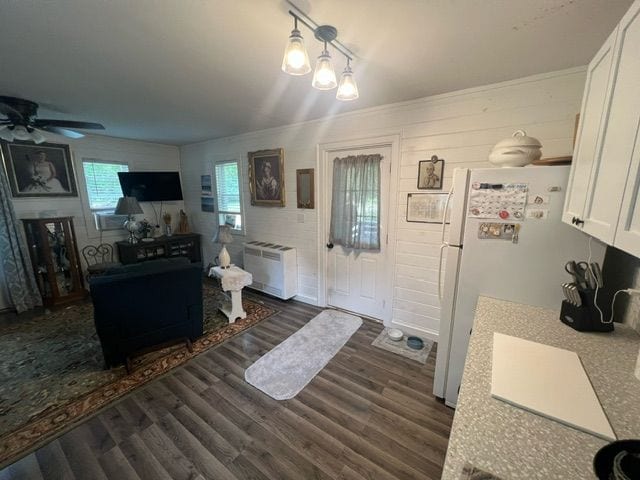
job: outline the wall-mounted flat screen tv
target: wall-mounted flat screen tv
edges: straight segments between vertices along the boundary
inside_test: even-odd
[[[179,174],[178,172],[117,172],[122,190],[124,196],[129,196],[134,197],[141,202],[170,201],[183,200]]]

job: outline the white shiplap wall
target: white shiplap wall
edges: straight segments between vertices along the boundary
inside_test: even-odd
[[[75,140],[49,135],[48,140],[52,143],[69,144],[73,159],[78,193],[79,197],[63,198],[13,198],[13,204],[18,218],[39,218],[45,216],[73,216],[79,251],[87,244],[99,244],[100,234],[91,223],[82,167],[83,157],[109,161],[128,162],[130,171],[148,171],[155,170],[178,171],[180,167],[178,147],[93,135]],[[126,238],[127,233],[123,230],[106,231],[102,237],[102,242],[111,243]],[[142,203],[144,214],[137,216],[138,219],[146,218],[151,221],[156,219],[150,204]],[[183,205],[183,202],[165,202],[165,210],[176,214]],[[86,267],[81,257],[82,266]]]
[[[395,239],[394,289],[393,322],[436,339],[439,326],[439,310],[436,279],[440,234],[438,225],[407,223],[405,219],[407,193],[416,192],[418,162],[434,155],[445,159],[444,191],[449,189],[453,167],[486,167],[488,153],[495,143],[521,128],[542,141],[544,157],[571,155],[575,116],[579,112],[584,82],[584,68],[578,68],[397,104],[374,108],[324,119],[184,146],[180,150],[185,201],[195,229],[206,236],[212,236],[216,227],[216,216],[200,212],[200,175],[210,173],[215,159],[239,159],[242,166],[246,231],[246,238],[238,238],[232,249],[233,262],[241,264],[240,243],[256,239],[293,246],[298,249],[299,300],[317,304],[318,294],[318,244],[319,246],[317,210],[300,210],[296,209],[295,169],[317,167],[318,144],[400,134],[400,157],[397,163],[397,194],[391,208],[395,209]],[[251,207],[249,201],[247,152],[276,147],[285,148],[286,208]],[[218,248],[205,241],[205,260],[215,258]],[[316,185],[316,192],[322,192],[322,185]]]

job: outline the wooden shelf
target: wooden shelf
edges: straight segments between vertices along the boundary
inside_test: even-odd
[[[120,241],[116,243],[119,259],[122,264],[128,264],[142,262],[155,259],[164,258],[187,257],[192,262],[200,262],[202,258],[201,251],[200,234],[191,233],[189,234],[177,234],[155,238],[151,242],[142,241],[132,244],[127,241]]]

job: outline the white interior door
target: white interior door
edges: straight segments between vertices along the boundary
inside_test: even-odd
[[[333,177],[333,159],[353,155],[364,155],[379,154],[383,157],[381,163],[380,234],[380,251],[349,250],[337,245],[332,248],[326,247],[326,297],[328,305],[381,320],[391,319],[392,297],[391,279],[392,275],[388,260],[388,235],[390,170],[392,149],[389,145],[354,149],[329,150],[323,157],[327,163],[325,167],[326,177],[324,192],[326,201],[325,228],[326,236],[323,241],[328,245],[328,236],[331,214],[331,205]]]

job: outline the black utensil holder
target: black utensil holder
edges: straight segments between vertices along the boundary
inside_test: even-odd
[[[610,307],[601,305],[602,301],[599,302],[599,306],[602,312],[602,317],[598,309],[595,304],[595,290],[591,289],[581,289],[579,292],[582,302],[582,306],[577,306],[563,299],[561,308],[560,319],[562,322],[578,331],[585,332],[609,332],[614,330],[614,323],[603,323],[602,318],[607,322],[611,316]]]

